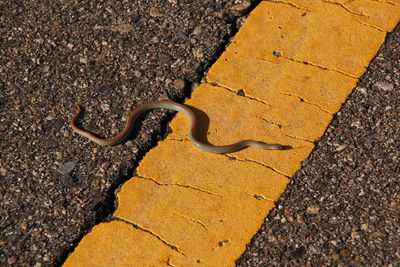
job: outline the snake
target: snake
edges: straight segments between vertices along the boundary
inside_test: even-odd
[[[238,151],[248,147],[252,147],[269,150],[284,150],[291,149],[291,146],[278,144],[269,144],[261,141],[247,140],[243,140],[232,144],[220,146],[216,146],[200,141],[197,135],[198,129],[198,119],[193,111],[186,105],[170,101],[153,101],[142,104],[131,112],[129,117],[126,122],[125,127],[119,134],[112,138],[108,139],[100,138],[93,134],[78,127],[77,128],[76,121],[82,111],[81,107],[77,103],[77,113],[71,120],[71,126],[73,130],[80,135],[102,146],[113,146],[126,141],[134,128],[135,122],[145,113],[154,109],[167,109],[183,113],[190,119],[191,123],[189,133],[189,139],[194,146],[203,151],[211,153],[222,154]]]

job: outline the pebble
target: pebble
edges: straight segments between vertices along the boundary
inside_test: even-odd
[[[351,252],[347,249],[342,249],[339,254],[341,257],[347,257],[351,256]]]
[[[360,128],[361,126],[361,122],[359,121],[355,121],[351,123],[352,128],[353,127]]]
[[[0,170],[0,175],[5,176],[7,175],[7,169],[3,167],[1,167]]]
[[[185,82],[181,79],[178,79],[174,81],[173,84],[174,88],[178,90],[182,90],[185,86]]]
[[[231,7],[232,10],[241,11],[245,10],[250,7],[251,3],[250,0],[244,0],[243,2],[235,5]]]
[[[7,259],[8,264],[13,264],[17,262],[17,258],[15,257],[11,257]]]
[[[306,211],[307,213],[312,214],[316,214],[318,213],[320,208],[319,207],[315,205],[312,205],[308,207]]]
[[[28,227],[27,223],[23,222],[24,223],[20,223],[22,224],[20,225],[22,230],[26,231]]]
[[[399,209],[400,207],[400,203],[397,201],[392,201],[390,204],[390,209],[395,210]]]
[[[150,16],[155,17],[160,17],[164,15],[158,10],[159,9],[153,7],[153,8],[150,9]]]
[[[80,57],[79,61],[84,64],[87,64],[88,61],[86,57]]]
[[[121,33],[126,33],[130,32],[134,30],[134,26],[129,24],[122,24],[115,26],[111,27],[112,32],[113,31],[117,31]]]
[[[299,214],[296,216],[296,221],[299,223],[304,223],[304,219],[303,215]]]
[[[198,26],[196,27],[195,28],[193,32],[194,35],[200,35],[202,32],[202,27]]]
[[[352,239],[356,239],[360,238],[360,234],[356,231],[352,231],[354,232],[351,232],[351,237]]]
[[[75,163],[70,161],[71,162],[67,162],[60,166],[57,171],[62,174],[67,174],[71,172],[75,167],[76,166]]]
[[[101,164],[101,167],[105,169],[109,168],[110,166],[110,162],[105,162]]]
[[[385,82],[379,81],[381,82],[377,82],[376,81],[375,86],[384,91],[392,91],[394,87],[393,84],[386,82]]]
[[[103,111],[109,111],[110,109],[110,105],[105,103],[102,103],[104,104],[100,104],[102,105],[100,106]]]

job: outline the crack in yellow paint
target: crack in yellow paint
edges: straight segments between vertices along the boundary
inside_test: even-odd
[[[241,158],[235,155],[234,157],[232,154],[221,154],[221,156],[223,156],[227,157],[231,160],[237,160],[243,162],[248,162],[260,165],[266,168],[284,176],[288,178],[290,178],[291,177],[287,174],[272,167],[267,165],[264,163],[254,160]]]
[[[178,252],[184,256],[186,256],[179,248],[179,247],[167,241],[159,235],[150,230],[143,227],[138,224],[135,223],[119,217],[113,216],[112,219],[114,221],[118,221],[126,223],[131,226],[136,228],[137,229],[150,234],[151,235],[155,237],[159,240],[164,244],[174,250]]]
[[[285,1],[277,1],[271,0],[267,0],[264,2],[268,2],[280,4],[285,4],[300,10],[305,10],[311,12],[312,10],[308,8],[297,5],[291,2]]]
[[[286,136],[291,138],[300,140],[308,142],[314,144],[314,142],[315,141],[311,140],[305,138],[292,135],[291,135],[284,133],[285,136],[286,134]]]
[[[365,17],[369,17],[361,12],[358,13],[358,12],[353,11],[344,4],[339,2],[332,1],[326,0],[322,0],[323,2],[331,4],[337,5],[341,7],[350,13],[354,15],[362,16]],[[352,1],[347,1],[349,2],[345,2],[348,3]]]
[[[334,71],[336,72],[347,76],[358,80],[358,78],[354,75],[353,75],[341,70],[325,66],[308,61],[290,57],[288,56],[283,55],[283,53],[284,52],[280,51],[282,57],[292,61],[295,62],[320,68],[321,69],[325,70]]]
[[[254,101],[259,102],[271,108],[271,105],[269,104],[265,101],[256,97],[248,95],[242,88],[244,95],[238,95],[238,91],[232,89],[225,86],[223,86],[215,82],[206,82],[209,84],[216,87],[224,89],[238,96],[247,98]]]
[[[268,120],[266,118],[262,117],[260,117],[260,119],[268,123],[276,126],[280,129],[281,129],[285,126],[283,124]]]
[[[247,192],[243,192],[244,194],[249,196],[253,198],[256,198],[258,200],[264,200],[272,202],[276,201],[275,200],[267,197],[263,195],[257,194],[252,194]]]
[[[396,2],[394,2],[389,0],[385,1],[387,0],[368,0],[374,2],[378,2],[388,4],[395,6],[400,6],[400,4],[399,4]]]
[[[209,191],[191,186],[189,185],[174,183],[162,183],[154,179],[148,177],[144,177],[140,175],[137,175],[137,178],[142,179],[148,180],[153,182],[161,186],[175,186],[183,188],[185,188],[197,191],[208,194],[214,196],[220,197],[222,198],[224,196],[217,194],[213,193]]]
[[[388,31],[378,26],[371,24],[358,20],[355,20],[359,23],[368,27],[369,27],[373,28],[379,31],[387,33]]]
[[[179,214],[174,214],[176,215],[183,218],[187,219],[196,223],[197,224],[201,225],[204,229],[208,231],[208,229],[204,223],[200,221],[186,216]]]
[[[321,110],[322,111],[330,115],[334,115],[333,114],[324,108],[320,105],[315,103],[313,103],[307,100],[303,97],[292,93],[280,92],[280,94],[281,94],[294,97],[299,98],[301,102],[315,106]]]
[[[166,261],[166,265],[169,266],[173,267],[177,267],[177,266],[171,263],[171,259],[169,257]]]

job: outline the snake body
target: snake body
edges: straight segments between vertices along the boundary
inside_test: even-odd
[[[250,140],[243,140],[233,144],[221,146],[216,146],[201,142],[196,135],[198,126],[196,116],[190,108],[182,104],[169,101],[153,101],[140,105],[139,107],[132,111],[127,121],[124,129],[116,136],[110,139],[103,139],[98,137],[87,131],[81,129],[76,126],[76,121],[81,112],[81,108],[77,104],[77,113],[71,120],[71,126],[74,131],[81,135],[102,146],[111,146],[116,145],[124,141],[128,138],[134,127],[135,121],[146,112],[155,109],[168,109],[183,113],[191,119],[191,124],[189,134],[189,139],[194,146],[201,150],[206,152],[222,154],[237,151],[247,147],[254,147],[262,149],[277,150],[284,150],[289,149],[292,147],[278,144],[268,144],[263,142]]]

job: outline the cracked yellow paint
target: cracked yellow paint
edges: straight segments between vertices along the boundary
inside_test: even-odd
[[[400,18],[400,0],[287,0],[283,1],[264,1],[253,11],[228,48],[210,70],[206,78],[209,83],[200,85],[186,104],[200,110],[200,130],[208,141],[216,145],[228,144],[244,139],[251,139],[290,145],[294,148],[286,151],[269,151],[250,148],[226,155],[218,155],[202,152],[193,147],[187,139],[189,120],[180,114],[171,122],[172,133],[145,156],[137,169],[137,175],[124,184],[117,196],[119,205],[114,215],[117,220],[95,226],[66,261],[65,266],[232,266],[244,250],[246,245],[262,224],[265,217],[287,185],[291,176],[301,167],[301,162],[307,158],[314,146],[313,142],[320,138],[335,113],[352,90],[383,42],[387,31],[391,31]]]
[[[159,236],[168,243],[176,247],[182,254],[177,257],[171,256],[171,260],[179,266],[195,266],[199,263],[205,266],[230,266],[244,249],[246,244],[258,229],[264,220],[267,211],[274,206],[273,202],[256,198],[240,191],[251,190],[247,188],[234,190],[224,193],[223,188],[229,189],[231,186],[221,186],[220,191],[225,195],[219,196],[206,193],[188,188],[177,186],[161,186],[151,180],[135,177],[126,183],[118,194],[119,200],[119,206],[114,215],[120,218],[146,229]],[[253,173],[248,173],[247,177],[241,177],[253,180]],[[238,178],[231,176],[233,185]],[[208,177],[204,177],[205,182],[212,183]],[[269,178],[266,173],[265,180]],[[221,183],[216,180],[216,184]]]
[[[157,238],[150,234],[138,229],[131,225],[121,221],[114,221],[107,223],[102,223],[94,227],[91,232],[83,238],[79,245],[66,261],[63,266],[89,267],[127,266],[168,266],[167,263],[173,265],[173,258],[178,259],[184,256],[164,244]]]

